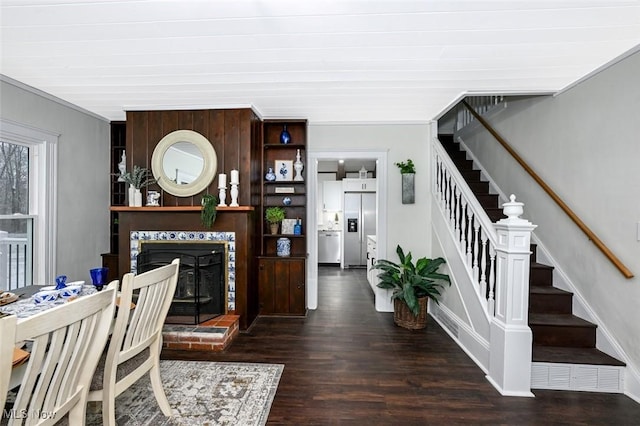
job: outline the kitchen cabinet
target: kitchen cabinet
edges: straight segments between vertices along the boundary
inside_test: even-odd
[[[283,258],[263,258],[259,258],[259,278],[260,312],[266,315],[293,315],[300,316],[306,313],[305,291],[306,263],[305,259]]]
[[[377,182],[375,178],[359,179],[350,178],[346,178],[342,180],[343,190],[345,192],[376,192],[377,188]]]
[[[323,185],[323,210],[328,211],[342,211],[342,204],[343,188],[342,181],[324,181],[322,185]]]

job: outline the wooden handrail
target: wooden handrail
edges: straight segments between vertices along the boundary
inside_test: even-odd
[[[611,251],[595,234],[567,205],[546,183],[517,153],[500,134],[465,101],[463,99],[462,103],[471,113],[513,157],[571,219],[587,236],[626,278],[632,278],[634,275]]]

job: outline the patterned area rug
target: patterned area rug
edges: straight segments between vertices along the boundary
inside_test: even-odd
[[[152,426],[161,425],[240,425],[245,426],[266,424],[270,409],[284,366],[280,364],[236,363],[161,360],[161,374],[166,394],[173,411],[173,417],[167,418],[163,415],[156,401],[147,375],[140,380],[116,399],[116,420],[118,425]],[[87,425],[102,425],[101,408],[95,409],[89,404],[87,418]]]

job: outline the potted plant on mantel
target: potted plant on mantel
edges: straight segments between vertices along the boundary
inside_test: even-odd
[[[441,265],[445,263],[444,258],[429,259],[425,257],[418,259],[416,263],[412,262],[412,252],[405,254],[402,248],[398,244],[396,252],[400,260],[399,264],[383,259],[379,260],[371,267],[382,271],[378,276],[380,280],[377,285],[380,288],[392,290],[391,298],[394,302],[394,321],[397,325],[412,330],[425,328],[427,319],[427,303],[429,298],[439,304],[440,291],[445,283],[450,285],[450,280],[448,275],[437,272]]]
[[[156,183],[152,173],[149,169],[135,165],[134,164],[132,172],[125,171],[119,174],[118,177],[129,185],[129,190],[128,194],[129,198],[129,206],[136,207],[142,207],[142,195],[140,190],[142,187]]]
[[[399,162],[393,163],[399,167],[402,177],[402,204],[414,204],[415,200],[415,172],[416,174],[415,166],[412,160],[410,158],[405,162]]]
[[[216,195],[210,194],[203,195],[201,203],[202,207],[201,212],[201,221],[204,227],[208,228],[212,227],[216,219],[217,215],[217,209],[218,199]]]
[[[274,206],[272,207],[268,207],[265,211],[265,219],[270,225],[271,234],[278,234],[278,227],[285,217],[285,211],[282,207]]]

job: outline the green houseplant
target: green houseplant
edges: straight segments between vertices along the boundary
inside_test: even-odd
[[[217,196],[210,194],[205,194],[202,198],[201,205],[202,203],[201,216],[201,221],[203,225],[207,228],[211,228],[216,219],[217,213],[217,208],[218,200]]]
[[[415,169],[415,165],[411,159],[409,159],[405,162],[398,162],[394,163],[396,166],[400,168],[401,175],[402,174],[414,174],[416,173]]]
[[[394,302],[394,321],[401,326],[412,329],[424,328],[426,324],[426,303],[429,298],[439,304],[440,291],[446,284],[450,284],[449,276],[438,272],[441,265],[446,261],[442,258],[430,259],[425,257],[418,259],[414,265],[411,252],[405,254],[399,244],[396,250],[400,263],[396,263],[380,258],[372,267],[381,271],[378,275],[379,279],[378,287],[392,290],[391,298]]]
[[[265,217],[266,221],[270,224],[272,234],[277,234],[278,226],[282,221],[285,217],[285,212],[284,208],[277,206],[268,207],[265,211]]]
[[[117,176],[125,182],[136,189],[140,189],[144,186],[150,185],[156,183],[156,181],[153,177],[152,172],[147,168],[134,165],[132,171],[126,171],[123,173],[121,173]]]

